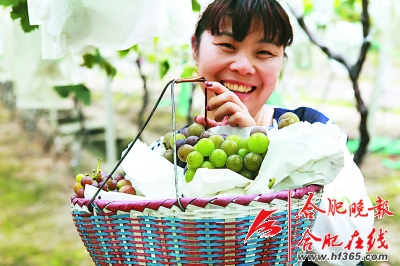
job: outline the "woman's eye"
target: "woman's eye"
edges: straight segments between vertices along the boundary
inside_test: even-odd
[[[228,43],[220,43],[222,44],[217,44],[220,46],[226,49],[233,50],[235,50],[235,47],[232,45]]]
[[[270,52],[266,50],[262,50],[256,53],[262,56],[272,56],[274,55]]]

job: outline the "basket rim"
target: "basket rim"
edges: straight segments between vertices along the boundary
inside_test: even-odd
[[[292,200],[293,199],[301,199],[310,193],[317,193],[323,190],[324,186],[311,184],[304,187],[288,190],[284,190],[277,192],[259,194],[245,195],[229,195],[216,197],[180,198],[180,202],[185,209],[190,204],[203,209],[209,203],[225,208],[228,204],[233,203],[243,206],[247,206],[254,201],[261,203],[270,203],[276,199],[286,201],[288,200],[288,194],[290,190]],[[169,209],[173,207],[174,205],[179,207],[178,199],[148,199],[144,197],[143,199],[126,201],[109,200],[95,199],[92,204],[96,206],[97,209],[106,209],[110,211],[123,211],[127,212],[132,211],[138,211],[142,212],[146,208],[154,210],[158,210],[161,206]],[[89,208],[92,206],[89,206],[91,199],[79,198],[76,195],[71,197],[71,204],[75,206],[83,207],[85,206]]]

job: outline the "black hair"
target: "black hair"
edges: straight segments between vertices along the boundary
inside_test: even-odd
[[[262,24],[264,31],[264,38],[274,44],[285,47],[291,45],[293,38],[293,32],[288,15],[281,5],[275,0],[214,0],[205,10],[197,23],[195,33],[195,41],[194,45],[199,46],[202,33],[206,30],[210,30],[212,35],[219,35],[223,29],[226,19],[229,18],[232,20],[232,28],[233,38],[237,41],[242,41],[250,32],[253,28]]]

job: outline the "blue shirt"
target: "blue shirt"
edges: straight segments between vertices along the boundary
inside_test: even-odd
[[[329,119],[325,115],[314,109],[307,107],[299,107],[299,108],[292,110],[280,108],[274,108],[274,113],[273,118],[277,121],[282,114],[289,111],[294,113],[299,117],[300,121],[306,121],[310,123],[319,122],[326,124]]]

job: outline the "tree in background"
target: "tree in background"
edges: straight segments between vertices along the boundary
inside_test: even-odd
[[[316,36],[316,34],[310,30],[305,21],[305,17],[313,8],[313,1],[309,0],[303,0],[305,5],[304,14],[299,13],[289,5],[289,8],[296,18],[300,26],[307,35],[312,43],[316,45],[331,59],[335,60],[343,65],[347,69],[349,77],[352,83],[353,88],[356,101],[356,106],[361,118],[359,126],[360,138],[359,146],[354,156],[354,160],[357,165],[361,164],[364,156],[367,151],[367,147],[370,141],[370,137],[367,126],[368,112],[368,108],[365,104],[362,98],[358,81],[366,56],[371,45],[370,26],[370,18],[368,10],[368,0],[335,0],[334,5],[335,13],[338,14],[341,19],[353,22],[357,22],[361,21],[362,25],[362,30],[363,40],[358,57],[358,58],[354,64],[349,63],[349,60],[342,55],[334,52]],[[361,4],[362,9],[361,16],[357,14],[357,5]]]

